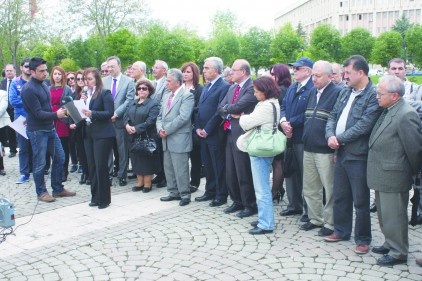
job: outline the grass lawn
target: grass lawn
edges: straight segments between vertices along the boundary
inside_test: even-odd
[[[409,81],[414,82],[418,84],[422,84],[422,76],[406,76],[406,77]],[[370,76],[371,79],[374,84],[378,84],[378,80],[383,76]]]

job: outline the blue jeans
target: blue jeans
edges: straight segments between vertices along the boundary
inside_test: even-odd
[[[258,209],[258,228],[266,230],[273,230],[275,227],[274,210],[273,206],[271,188],[269,183],[270,181],[270,170],[273,159],[273,157],[251,157],[250,158],[253,181],[255,191],[256,201]]]
[[[349,239],[352,233],[353,217],[353,208],[354,206],[356,216],[355,218],[354,237],[356,245],[369,245],[372,239],[371,232],[371,226],[369,206],[370,206],[370,192],[367,183],[367,160],[349,160],[345,159],[346,153],[343,148],[338,151],[334,172],[333,197],[334,201],[333,205],[334,227],[335,234],[344,239]]]
[[[24,138],[21,134],[17,134],[17,139],[19,150],[19,155],[18,153],[19,159],[19,166],[20,174],[29,176],[31,167],[30,166],[32,163],[29,158],[30,158],[30,144],[31,146],[29,139]]]
[[[48,151],[52,158],[51,171],[51,186],[54,194],[63,191],[62,178],[63,170],[63,166],[65,158],[64,152],[59,138],[54,128],[52,131],[37,131],[27,132],[33,151],[33,176],[36,188],[37,196],[41,196],[47,192],[44,175],[46,163],[46,153]]]

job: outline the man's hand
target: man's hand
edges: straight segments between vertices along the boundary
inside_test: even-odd
[[[159,137],[162,138],[166,138],[167,136],[166,132],[164,130],[160,130],[159,133]]]
[[[199,129],[196,129],[196,133],[199,137],[204,138],[208,137],[207,136],[207,133],[202,129],[203,130]]]
[[[330,138],[329,136],[328,142],[328,146],[332,149],[337,149],[341,146],[340,145],[337,138],[335,137],[337,136],[331,136]]]
[[[135,134],[136,132],[136,130],[134,126],[130,126],[129,124],[126,125],[126,129],[129,135],[130,134]]]
[[[116,113],[114,113],[114,114],[111,118],[112,122],[115,122],[118,117]]]
[[[282,128],[284,133],[285,133],[287,138],[291,138],[293,134],[293,129],[290,124],[290,122],[286,121],[284,121],[280,123],[281,127]]]
[[[65,118],[66,116],[66,114],[67,110],[62,108],[61,108],[59,109],[58,109],[56,113],[58,118]]]

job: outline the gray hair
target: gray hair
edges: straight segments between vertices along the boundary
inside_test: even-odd
[[[251,74],[251,69],[250,65],[248,61],[244,59],[238,59],[234,62],[240,62],[240,69],[241,69],[245,70],[246,74],[246,75],[250,76]]]
[[[222,74],[223,68],[224,67],[223,60],[221,58],[217,57],[209,57],[204,60],[204,62],[211,61],[213,66],[213,68],[217,69],[218,73],[221,74]]]
[[[134,65],[139,65],[140,70],[142,70],[145,74],[146,72],[146,67],[147,69],[145,62],[141,61],[136,61],[136,62],[132,64]]]
[[[324,71],[324,73],[328,74],[332,74],[333,72],[332,64],[330,62],[322,60],[321,60],[314,62],[313,69],[314,69],[319,66],[322,66]]]
[[[405,87],[403,82],[401,79],[394,75],[384,75],[386,76],[382,76],[379,80],[379,84],[384,83],[386,83],[386,88],[389,93],[397,93],[402,97],[404,96],[405,92]]]
[[[155,63],[160,63],[165,70],[167,72],[169,68],[167,63],[165,61],[159,60],[155,60]]]
[[[177,81],[179,81],[181,86],[183,83],[183,75],[181,71],[182,70],[180,70],[176,68],[172,68],[167,71],[167,77],[171,76],[172,77]]]
[[[112,57],[107,58],[106,62],[108,63],[109,61],[114,59],[115,60],[116,60],[118,65],[121,65],[121,61],[119,57],[115,56],[110,56]]]

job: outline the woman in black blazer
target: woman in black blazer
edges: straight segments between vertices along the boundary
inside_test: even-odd
[[[89,206],[93,207],[97,205],[100,210],[108,207],[111,201],[111,196],[108,167],[108,158],[112,150],[113,142],[115,134],[111,119],[114,113],[114,102],[110,90],[104,89],[99,70],[95,68],[87,68],[84,73],[84,77],[85,83],[88,87],[87,95],[84,99],[89,108],[82,110],[87,117],[84,128],[84,143],[87,159],[89,171],[89,175],[91,182],[91,191],[92,197]]]

